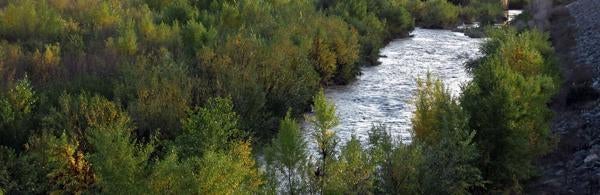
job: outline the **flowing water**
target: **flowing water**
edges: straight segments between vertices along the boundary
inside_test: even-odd
[[[368,137],[367,133],[374,124],[384,124],[394,136],[399,136],[403,139],[410,139],[411,119],[415,109],[413,103],[417,85],[417,78],[425,78],[428,72],[443,81],[456,96],[460,93],[461,85],[470,80],[470,76],[464,68],[464,63],[482,55],[479,49],[484,39],[472,39],[463,34],[446,30],[430,30],[418,28],[412,32],[413,37],[393,41],[381,50],[380,66],[364,67],[360,76],[351,85],[330,87],[325,90],[326,95],[336,106],[340,124],[334,129],[343,143],[353,135],[364,141]],[[306,125],[305,136],[312,142],[310,125]],[[313,143],[311,148],[315,149]]]

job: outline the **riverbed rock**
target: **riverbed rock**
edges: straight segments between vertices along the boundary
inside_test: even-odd
[[[592,154],[588,155],[584,160],[584,163],[587,163],[585,164],[596,161],[599,159],[599,156],[596,154]]]

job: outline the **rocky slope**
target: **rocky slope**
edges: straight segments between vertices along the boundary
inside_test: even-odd
[[[579,0],[569,4],[566,6],[574,19],[576,28],[576,34],[575,38],[576,42],[575,57],[575,63],[589,65],[593,66],[594,76],[593,88],[600,89],[600,14],[600,0]]]
[[[600,0],[577,0],[565,5],[560,5],[554,8],[549,18],[551,35],[554,46],[560,59],[561,69],[565,82],[560,92],[552,106],[556,113],[552,126],[552,131],[557,138],[556,149],[540,159],[538,163],[542,171],[540,177],[533,180],[527,188],[527,192],[534,194],[600,194],[600,96],[598,92],[600,88]]]

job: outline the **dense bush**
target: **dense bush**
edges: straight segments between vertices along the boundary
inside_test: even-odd
[[[557,89],[559,80],[552,52],[547,41],[548,36],[532,30],[518,34],[513,30],[502,29],[489,32],[491,39],[484,47],[487,56],[482,59],[474,70],[474,80],[465,89],[461,102],[466,112],[470,114],[469,127],[478,131],[475,138],[480,152],[480,167],[484,177],[492,182],[490,189],[495,190],[519,191],[521,182],[534,176],[535,172],[532,162],[535,158],[545,154],[550,148],[552,142],[549,124],[552,114],[547,104]]]
[[[502,6],[499,1],[481,0],[472,0],[465,6],[461,7],[460,17],[461,17],[463,21],[468,23],[473,22],[479,22],[482,26],[498,23],[503,19],[504,15],[504,10]]]
[[[429,0],[424,3],[424,9],[425,11],[421,13],[421,25],[428,28],[447,28],[452,26],[458,23],[459,8],[456,6],[450,3],[445,0]]]
[[[426,194],[467,194],[475,187],[482,187],[484,183],[480,170],[477,166],[478,154],[477,147],[474,141],[475,131],[470,129],[468,125],[469,116],[460,106],[456,98],[452,97],[439,80],[435,81],[428,77],[427,80],[417,82],[418,86],[416,109],[413,121],[413,128],[415,132],[415,138],[417,143],[422,145],[423,157],[423,178],[422,185],[427,186],[422,190]]]
[[[355,0],[347,1],[333,0],[331,1],[324,1],[322,5],[329,13],[340,16],[357,30],[360,36],[359,41],[361,48],[362,63],[377,64],[377,60],[379,56],[379,49],[383,47],[384,40],[405,36],[415,27],[411,17],[400,4],[394,1],[387,0],[379,1]]]

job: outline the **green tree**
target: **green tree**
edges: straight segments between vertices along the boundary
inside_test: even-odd
[[[468,117],[456,100],[451,94],[443,85],[440,80],[434,80],[428,75],[427,80],[423,81],[418,81],[417,100],[415,115],[413,119],[413,127],[417,144],[421,144],[423,149],[423,155],[422,174],[423,176],[422,187],[424,194],[468,194],[470,189],[483,186],[483,180],[480,171],[477,166],[478,154],[477,147],[474,142],[475,131],[470,130],[468,124]]]
[[[131,119],[119,106],[107,99],[98,95],[91,95],[85,92],[76,96],[64,92],[58,99],[58,106],[49,108],[49,113],[44,116],[42,120],[42,127],[55,133],[59,134],[64,131],[70,136],[82,140],[82,148],[86,148],[86,142],[84,138],[87,134],[88,129],[111,125],[130,126]]]
[[[187,160],[182,160],[181,161],[175,150],[171,150],[164,158],[155,162],[151,169],[151,172],[148,178],[149,193],[154,194],[192,194],[197,193],[199,181],[196,174],[193,170],[193,161]]]
[[[0,146],[0,188],[2,188],[4,193],[9,193],[17,187],[17,183],[14,178],[16,177],[13,174],[14,170],[17,166],[17,156],[15,153],[14,149],[4,146]]]
[[[48,164],[51,168],[50,172],[47,176],[52,188],[50,191],[54,193],[65,193],[80,194],[86,192],[91,189],[95,183],[96,177],[92,170],[91,164],[86,159],[83,152],[79,147],[78,141],[69,137],[64,133],[59,137],[55,137],[52,135],[44,134],[41,136],[41,140],[45,140],[48,147]]]
[[[414,30],[414,21],[412,16],[408,10],[403,7],[398,5],[394,6],[390,5],[391,6],[383,10],[381,14],[385,20],[387,25],[388,32],[392,38],[397,37],[404,37],[408,36],[410,31]]]
[[[220,151],[227,150],[230,145],[235,142],[236,138],[241,138],[242,133],[238,128],[239,117],[233,110],[231,99],[225,98],[215,98],[209,100],[205,107],[196,109],[195,111],[190,112],[189,117],[183,120],[183,133],[177,137],[176,144],[180,151],[181,151],[182,157],[201,156],[206,151]]]
[[[148,192],[145,176],[145,170],[154,147],[152,143],[148,144],[140,144],[131,138],[132,129],[130,127],[118,124],[113,124],[109,125],[91,128],[88,134],[87,138],[93,149],[89,154],[89,158],[97,177],[97,184],[102,193],[113,194],[142,194]]]
[[[116,39],[114,43],[108,42],[109,46],[114,46],[120,54],[127,56],[131,56],[135,55],[138,51],[139,47],[138,46],[138,36],[132,21],[130,21],[124,26],[119,29],[119,35]]]
[[[519,192],[521,182],[535,175],[535,168],[532,163],[534,159],[546,153],[550,148],[552,140],[549,130],[549,126],[552,114],[547,105],[556,90],[558,79],[554,74],[556,67],[551,57],[551,49],[548,49],[549,43],[544,43],[544,34],[527,32],[518,34],[513,30],[502,29],[489,32],[491,39],[484,47],[487,56],[480,61],[474,70],[474,80],[466,88],[460,104],[470,116],[469,125],[471,129],[478,129],[475,139],[480,152],[480,165],[483,176],[491,181],[493,190]]]
[[[270,146],[265,151],[265,153],[267,160],[273,167],[271,168],[277,171],[273,174],[275,178],[280,174],[284,176],[284,183],[287,188],[286,191],[291,194],[303,194],[307,184],[307,174],[306,176],[308,166],[306,149],[307,145],[302,136],[299,124],[292,118],[290,109],[283,120],[281,120],[278,134],[272,141]]]
[[[315,69],[320,73],[321,77],[321,83],[327,83],[334,75],[337,70],[337,63],[335,54],[320,36],[315,37],[315,38],[311,52],[312,59],[315,61]]]
[[[368,152],[363,147],[358,139],[354,136],[350,140],[342,147],[340,155],[337,161],[331,165],[329,172],[331,175],[327,182],[326,191],[327,194],[339,194],[343,193],[358,194],[368,194],[373,191],[374,183],[374,178],[375,164],[372,162]]]
[[[424,27],[433,28],[446,28],[450,27],[458,22],[459,9],[454,5],[450,3],[445,0],[429,0],[425,2],[424,9],[425,11],[421,17],[421,23]]]
[[[369,154],[373,163],[377,167],[374,172],[374,187],[373,192],[377,194],[422,194],[421,174],[422,170],[423,159],[422,148],[420,144],[415,144],[395,143],[385,126],[374,126],[369,132]]]
[[[0,144],[3,145],[12,147],[18,150],[20,150],[30,134],[33,127],[34,117],[33,119],[34,113],[38,99],[36,93],[33,89],[30,82],[27,77],[15,83],[16,84],[7,94],[0,96]]]
[[[217,33],[216,29],[212,28],[206,28],[202,23],[197,21],[192,20],[187,22],[183,28],[182,32],[182,36],[184,44],[189,55],[193,56],[197,55],[198,50],[204,46],[208,46],[210,42],[216,40]]]
[[[65,22],[58,12],[45,1],[24,0],[22,1],[10,1],[6,7],[0,15],[0,33],[3,37],[15,40],[20,39],[24,41],[34,40],[38,40],[43,42],[57,39],[65,29]]]
[[[36,50],[32,57],[32,65],[31,70],[33,78],[36,78],[37,83],[43,83],[51,81],[51,79],[56,79],[60,69],[59,68],[61,57],[60,45],[56,44],[57,45],[46,45],[42,54],[39,50]]]
[[[181,133],[181,119],[185,117],[190,105],[191,93],[191,82],[188,76],[188,68],[182,63],[175,61],[173,56],[166,50],[161,50],[154,56],[146,56],[137,60],[134,64],[130,64],[123,66],[121,71],[122,77],[117,80],[117,84],[114,89],[115,96],[127,108],[128,112],[136,122],[138,134],[142,137],[148,137],[159,132],[160,139],[172,139]]]
[[[233,143],[230,150],[221,152],[210,151],[206,151],[196,166],[198,170],[197,178],[199,182],[199,189],[198,193],[203,194],[257,194],[263,183],[262,174],[255,166],[255,162],[251,154],[251,148],[249,143],[244,141],[238,141],[240,142]]]
[[[338,139],[333,128],[339,124],[339,120],[336,115],[335,106],[327,100],[322,89],[314,96],[314,115],[310,120],[314,128],[313,136],[316,142],[319,156],[316,167],[317,169],[315,172],[318,184],[318,189],[323,193],[325,192],[327,181],[330,177],[330,173],[327,172],[331,170],[330,166],[335,160],[335,151],[338,143]]]
[[[188,0],[174,0],[164,7],[163,20],[168,23],[171,24],[176,21],[180,23],[185,23],[193,19],[198,16],[198,11],[195,6],[192,6]]]

